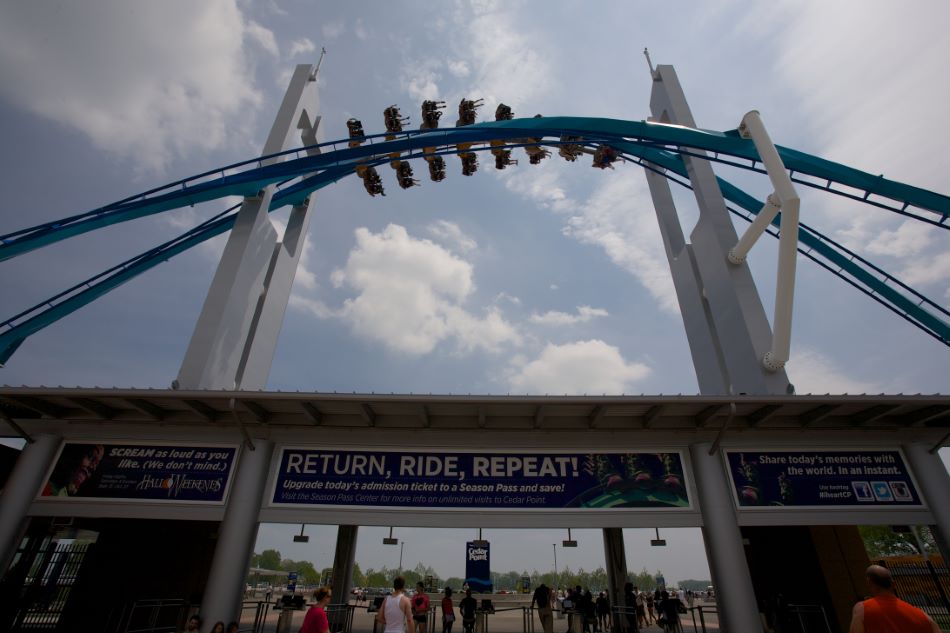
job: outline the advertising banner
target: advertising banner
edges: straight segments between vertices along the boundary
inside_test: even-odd
[[[859,451],[726,451],[728,462],[738,505],[742,507],[822,507],[869,507],[874,508],[904,506],[921,507],[921,500],[900,451],[865,450]]]
[[[490,543],[486,541],[471,541],[466,543],[466,564],[465,583],[473,592],[492,593],[492,587],[490,567]]]
[[[75,499],[198,502],[220,503],[224,501],[237,451],[235,446],[120,443],[82,443],[66,442],[38,497],[42,499]]]
[[[567,508],[689,508],[682,456],[678,453],[550,453],[514,452],[500,453],[349,450],[285,447],[281,451],[272,499],[272,504],[428,508],[562,509]]]

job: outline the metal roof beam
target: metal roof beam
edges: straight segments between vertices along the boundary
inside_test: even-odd
[[[722,408],[721,405],[711,405],[702,410],[694,416],[694,422],[698,428],[705,428],[706,424],[716,416]]]
[[[540,426],[544,418],[546,412],[545,407],[542,405],[537,407],[534,416],[533,424],[533,428],[537,429],[541,427]]]
[[[146,400],[139,398],[127,398],[123,400],[134,408],[154,421],[162,421],[166,416],[166,411],[160,407]]]
[[[770,418],[781,409],[781,405],[765,405],[755,410],[746,417],[750,427],[756,427]]]
[[[113,419],[119,411],[91,398],[80,398],[74,397],[68,399],[72,402],[85,411],[104,419],[109,420]]]
[[[950,413],[950,407],[939,405],[934,405],[919,409],[904,415],[896,416],[900,424],[905,426],[922,425],[934,419]]]
[[[323,416],[319,409],[311,403],[301,400],[300,405],[305,414],[313,425],[322,425]]]
[[[642,425],[644,429],[648,429],[652,427],[653,423],[659,418],[663,410],[663,405],[654,405],[647,410],[644,415]]]
[[[266,424],[271,417],[271,413],[264,407],[256,401],[240,399],[238,401],[244,408],[250,412],[258,423]]]
[[[215,422],[218,416],[218,412],[208,405],[201,401],[192,399],[181,400],[184,405],[200,417],[207,422]]]
[[[847,421],[853,426],[860,426],[868,424],[877,420],[898,408],[900,405],[888,404],[883,404],[870,407],[859,412],[851,416]]]
[[[370,405],[367,403],[360,403],[360,413],[362,418],[367,422],[369,426],[375,426],[376,424],[377,415]]]
[[[30,409],[44,416],[55,419],[62,419],[65,415],[67,411],[66,409],[42,399],[25,396],[19,396],[17,397],[8,397],[8,399],[20,405]]]
[[[841,405],[829,404],[825,404],[813,408],[799,416],[799,421],[802,425],[803,428],[807,428],[816,423],[824,419],[837,409]]]
[[[605,417],[608,408],[604,405],[595,405],[588,416],[588,428],[592,429],[596,428],[597,424]]]

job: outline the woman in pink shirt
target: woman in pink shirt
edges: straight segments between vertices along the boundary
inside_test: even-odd
[[[329,603],[332,596],[330,588],[323,587],[316,590],[313,595],[315,603],[308,611],[305,618],[299,633],[329,633],[329,625],[327,616],[324,607]]]

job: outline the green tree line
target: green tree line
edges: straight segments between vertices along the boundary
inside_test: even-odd
[[[492,579],[495,591],[501,590],[517,592],[521,590],[523,577],[528,577],[532,589],[543,583],[550,587],[565,588],[579,585],[596,593],[607,589],[607,575],[603,566],[589,571],[582,568],[575,570],[567,567],[556,572],[523,571],[492,572]],[[441,578],[433,568],[420,562],[415,567],[400,569],[384,566],[380,568],[368,568],[363,572],[358,564],[354,565],[352,585],[362,587],[389,588],[395,576],[402,575],[410,587],[431,576],[435,588],[451,587],[458,592],[464,584],[464,579],[457,577]],[[283,558],[278,550],[269,549],[252,556],[251,566],[262,569],[297,572],[299,585],[314,585],[324,582],[332,573],[331,567],[317,570],[311,561],[297,561]],[[663,573],[659,570],[652,574],[645,567],[638,573],[628,573],[628,580],[640,589],[651,591],[656,588],[656,578]],[[679,586],[684,589],[703,590],[711,583],[707,580],[690,580],[680,582]]]

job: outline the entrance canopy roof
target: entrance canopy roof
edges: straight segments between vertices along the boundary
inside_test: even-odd
[[[558,396],[367,394],[227,391],[191,391],[139,389],[0,387],[0,431],[15,436],[21,423],[34,432],[42,431],[44,422],[61,421],[227,427],[314,427],[471,430],[583,430],[587,429],[684,431],[719,428],[728,421],[729,428],[745,430],[894,430],[911,429],[936,431],[950,428],[950,395],[865,395],[729,396],[673,395],[611,396]]]

